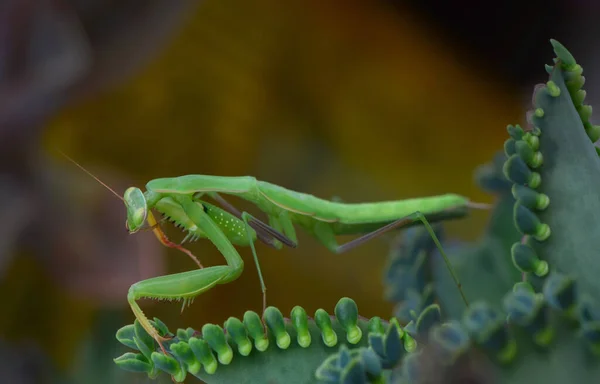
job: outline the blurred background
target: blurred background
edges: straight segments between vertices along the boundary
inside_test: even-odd
[[[111,360],[126,350],[114,338],[116,330],[134,319],[125,299],[130,285],[144,278],[196,268],[183,253],[163,248],[149,231],[127,235],[124,203],[56,152],[66,152],[121,194],[128,185],[143,187],[149,179],[195,173],[228,176],[246,175],[325,198],[338,197],[347,202],[387,200],[455,192],[485,203],[494,198],[481,192],[472,182],[472,170],[502,148],[508,123],[523,123],[534,84],[545,81],[543,66],[554,56],[548,40],[554,37],[567,46],[584,68],[590,104],[598,106],[600,82],[600,50],[592,37],[600,34],[597,18],[600,7],[591,1],[508,1],[491,4],[476,1],[316,0],[187,1],[83,0],[1,0],[0,5],[0,160],[0,375],[5,383],[147,383],[142,376],[119,371]],[[354,297],[363,316],[390,317],[392,305],[383,300],[381,277],[390,238],[379,239],[341,256],[332,254],[301,232],[298,249],[277,251],[259,244],[258,251],[268,291],[268,304],[277,306],[286,314],[295,305],[331,311],[341,296]],[[247,265],[239,280],[199,296],[181,315],[180,304],[141,301],[142,309],[174,328],[191,326],[198,329],[206,322],[220,323],[249,309],[261,311],[260,286],[249,248],[239,249]],[[487,218],[486,212],[474,212],[469,218],[447,224],[447,235],[467,241],[477,238]],[[225,263],[210,242],[200,241],[190,247],[206,266]],[[169,227],[167,233],[176,241],[183,236]],[[258,213],[252,206],[235,201],[242,208]]]

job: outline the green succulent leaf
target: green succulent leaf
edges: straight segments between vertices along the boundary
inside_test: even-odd
[[[285,318],[278,308],[268,307],[263,316],[267,334],[258,314],[249,311],[245,313],[243,321],[232,317],[227,320],[222,327],[215,324],[205,324],[200,333],[190,328],[176,330],[174,338],[165,343],[169,355],[163,354],[158,345],[143,329],[137,321],[120,329],[117,333],[117,339],[127,347],[143,352],[139,353],[128,352],[115,359],[115,363],[123,369],[155,377],[161,372],[172,377],[175,382],[181,382],[190,376],[194,376],[208,383],[254,383],[258,382],[315,383],[317,368],[322,367],[319,374],[325,379],[337,372],[340,382],[352,382],[358,377],[364,377],[369,380],[381,380],[381,367],[396,363],[405,352],[415,348],[415,342],[399,325],[397,321],[383,322],[379,317],[368,320],[359,317],[356,303],[348,298],[342,298],[336,306],[332,317],[323,309],[316,310],[313,320],[308,316],[305,310],[297,306],[292,309],[289,320]],[[368,348],[368,339],[378,336],[382,342],[381,354],[375,359],[373,350]],[[340,352],[340,346],[347,348],[352,354],[343,353],[341,366],[330,356]],[[160,323],[161,333],[170,334],[165,325]],[[335,361],[334,368],[327,366],[323,361]],[[254,346],[250,340],[254,338]]]

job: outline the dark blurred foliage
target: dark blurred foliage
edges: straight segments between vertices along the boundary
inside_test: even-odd
[[[436,0],[386,0],[403,12],[407,5],[418,14],[427,17],[434,32],[452,41],[456,49],[460,49],[468,57],[470,62],[475,64],[494,78],[518,85],[528,84],[539,80],[539,67],[536,63],[536,58],[547,56],[547,43],[550,36],[559,39],[569,46],[577,36],[568,37],[570,27],[577,18],[577,7],[571,2],[554,0],[508,1],[491,3],[473,0],[450,1]]]
[[[64,150],[120,193],[129,185],[143,186],[151,178],[188,174],[247,175],[326,198],[337,196],[348,202],[390,199],[454,192],[480,200],[489,199],[471,181],[472,170],[495,153],[505,139],[505,124],[521,120],[523,89],[531,90],[540,57],[552,57],[546,41],[552,36],[570,45],[569,39],[580,39],[571,26],[576,17],[565,3],[496,2],[492,12],[470,2],[314,1],[214,1],[4,0],[0,5],[0,190],[2,199],[0,249],[0,292],[3,298],[0,345],[0,372],[11,372],[10,383],[57,382],[59,375],[75,382],[132,382],[115,370],[111,359],[120,353],[113,332],[133,318],[126,303],[127,286],[146,277],[186,270],[195,267],[181,252],[164,250],[149,232],[127,235],[123,203],[57,153]],[[355,298],[364,316],[388,316],[392,310],[383,298],[380,278],[387,252],[387,240],[376,241],[344,256],[331,254],[302,233],[298,250],[277,251],[258,246],[270,304],[288,312],[297,303],[309,309],[332,306],[343,295]],[[247,266],[240,280],[202,295],[182,315],[178,304],[141,302],[148,314],[165,320],[171,328],[225,320],[230,315],[241,316],[246,309],[260,310],[259,282],[247,248],[240,250]],[[451,224],[449,234],[471,240],[477,236],[487,214],[474,213],[472,218]],[[223,264],[223,258],[206,241],[192,247],[206,265]],[[585,41],[573,51],[586,69]],[[176,241],[182,237],[174,230],[166,230]]]

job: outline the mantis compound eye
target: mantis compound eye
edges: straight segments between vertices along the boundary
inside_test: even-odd
[[[143,192],[139,188],[131,187],[124,192],[124,199],[127,210],[127,218],[126,225],[130,233],[135,233],[142,227],[147,217],[147,203]]]

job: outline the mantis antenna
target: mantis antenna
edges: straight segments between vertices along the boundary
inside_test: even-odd
[[[74,164],[79,168],[86,173],[104,187],[111,192],[116,196],[122,201],[125,202],[124,198],[117,193],[110,187],[102,181],[96,176],[86,169],[81,165],[63,152],[59,150],[56,151],[58,152],[68,160]]]

